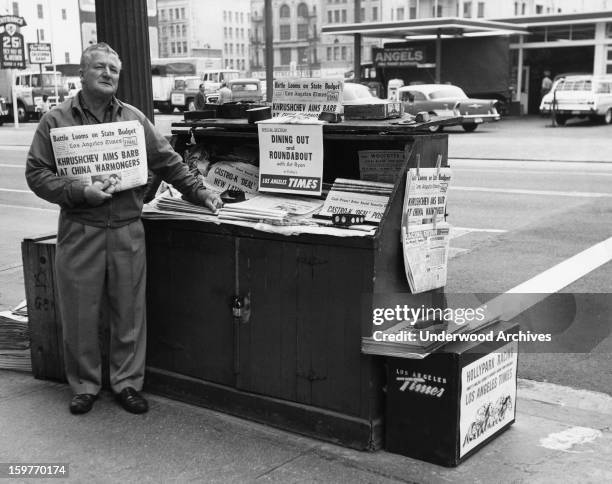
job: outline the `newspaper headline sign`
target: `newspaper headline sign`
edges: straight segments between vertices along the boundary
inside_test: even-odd
[[[445,221],[445,217],[448,187],[451,179],[451,168],[438,168],[429,168],[411,169],[407,171],[406,185],[401,224],[401,233],[406,276],[412,292],[417,293],[445,286],[447,278],[447,267],[450,238],[450,226]]]
[[[359,161],[360,179],[365,180],[389,183],[394,183],[401,168],[405,162],[405,156],[404,151],[400,150],[358,150]]]
[[[256,194],[258,190],[258,177],[259,171],[257,167],[248,163],[230,161],[232,162],[218,162],[213,164],[203,180],[206,188],[216,193],[221,193],[227,190],[240,190],[246,193]]]
[[[312,195],[320,195],[322,189],[323,167],[323,133],[321,124],[281,124],[274,122],[259,122],[258,126],[260,170],[259,175],[259,191],[293,194]]]
[[[82,181],[88,185],[96,184],[107,193],[118,192],[146,184],[148,172],[144,129],[138,120],[112,123],[56,128],[51,129],[50,133],[57,169],[59,175]]]
[[[273,90],[272,117],[298,114],[305,117],[316,118],[323,112],[339,113],[342,101],[343,80],[339,79],[313,78],[291,78],[274,81]]]
[[[516,408],[516,389],[518,342],[514,341],[479,359],[461,368],[460,420],[460,457],[462,457],[505,425],[514,419]]]
[[[27,43],[29,60],[30,64],[52,64],[52,52],[50,43]]]

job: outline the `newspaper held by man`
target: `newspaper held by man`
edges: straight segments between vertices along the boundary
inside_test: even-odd
[[[50,133],[58,175],[80,180],[88,185],[97,184],[104,191],[108,193],[118,192],[147,184],[147,163],[146,146],[143,126],[137,121],[119,122],[57,128],[50,129]]]

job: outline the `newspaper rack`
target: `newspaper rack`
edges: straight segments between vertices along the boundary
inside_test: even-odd
[[[248,227],[183,220],[145,220],[148,257],[148,357],[147,390],[358,449],[376,450],[382,447],[384,420],[384,359],[361,353],[361,337],[371,326],[371,301],[368,296],[376,292],[409,292],[403,265],[400,224],[407,166],[415,166],[417,153],[423,165],[433,167],[439,153],[443,164],[447,163],[447,134],[431,134],[389,121],[347,121],[323,126],[324,183],[340,178],[359,179],[359,150],[402,150],[406,162],[401,169],[380,224],[374,236],[338,237],[322,234],[279,235]],[[172,124],[175,148],[180,152],[193,140],[220,148],[258,144],[257,127],[242,120],[214,119]]]

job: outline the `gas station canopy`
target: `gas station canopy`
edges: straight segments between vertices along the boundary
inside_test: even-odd
[[[441,37],[467,37],[518,34],[528,34],[528,31],[521,26],[513,23],[478,19],[454,18],[436,18],[434,19],[417,19],[402,21],[359,23],[322,26],[322,33],[334,35],[354,35],[359,34],[364,37],[410,39],[421,39]]]

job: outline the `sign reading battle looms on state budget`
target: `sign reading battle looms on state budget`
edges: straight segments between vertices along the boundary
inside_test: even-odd
[[[14,69],[25,69],[25,57],[24,40],[23,36],[20,32],[20,28],[26,25],[25,18],[12,15],[4,15],[0,17],[0,24],[3,28],[3,32],[0,33],[0,68],[5,69],[13,68]]]

